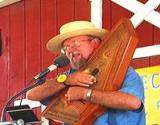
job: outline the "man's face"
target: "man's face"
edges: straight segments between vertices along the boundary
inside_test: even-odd
[[[93,42],[91,38],[88,36],[76,36],[78,37],[73,37],[64,41],[63,43],[63,47],[65,51],[66,56],[70,59],[71,64],[72,68],[74,68],[79,69],[87,60],[93,51],[96,46]]]

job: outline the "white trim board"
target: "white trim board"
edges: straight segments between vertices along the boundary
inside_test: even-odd
[[[140,10],[145,6],[144,4],[136,0],[110,0],[113,2],[130,11],[134,13],[136,13]],[[150,23],[159,28],[160,28],[160,14],[157,12],[153,10],[148,14],[148,15],[144,17],[144,21],[145,20]],[[157,1],[160,3],[160,0],[154,0]]]
[[[147,57],[156,56],[160,55],[160,45],[151,45],[153,46],[149,46],[138,48],[136,49],[134,54],[133,56],[134,60],[136,58],[140,58]]]
[[[148,16],[148,14],[158,7],[160,3],[160,0],[149,0],[142,6],[144,7],[142,7],[132,16],[130,20],[131,20],[132,23],[135,28],[139,26],[143,21],[146,16]]]

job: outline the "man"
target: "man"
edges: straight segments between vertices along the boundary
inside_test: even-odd
[[[136,72],[130,67],[129,67],[122,86],[120,90],[112,92],[106,92],[98,90],[92,90],[88,88],[93,84],[96,84],[96,78],[88,73],[78,71],[80,67],[84,65],[93,52],[99,45],[104,35],[107,31],[103,29],[97,29],[91,22],[83,21],[74,21],[63,25],[60,29],[60,34],[56,36],[49,41],[47,45],[48,49],[52,52],[60,52],[60,50],[70,59],[71,69],[68,71],[66,71],[67,77],[63,81],[64,84],[59,84],[61,83],[59,80],[55,79],[50,82],[41,85],[31,90],[27,94],[27,98],[33,100],[37,100],[41,101],[45,103],[51,99],[57,92],[63,89],[68,85],[70,86],[65,96],[67,101],[81,100],[85,100],[94,103],[99,104],[104,106],[108,109],[106,113],[99,117],[97,119],[94,123],[94,125],[145,125],[145,114],[143,106],[144,100],[144,93],[143,84],[140,78]]]

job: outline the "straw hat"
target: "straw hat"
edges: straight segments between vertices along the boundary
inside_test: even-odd
[[[59,34],[48,41],[50,42],[47,43],[47,47],[49,51],[54,52],[60,52],[60,51],[62,44],[62,43],[65,39],[81,35],[91,35],[96,36],[100,38],[102,38],[106,32],[106,30],[104,29],[100,29],[96,28],[94,24],[90,22],[86,21],[72,21],[74,22],[67,23],[63,25],[60,29],[60,34]]]

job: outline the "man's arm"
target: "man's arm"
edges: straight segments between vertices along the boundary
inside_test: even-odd
[[[27,92],[26,97],[28,99],[36,101],[40,101],[56,93],[65,88],[65,85],[60,83],[56,83],[58,82],[55,80],[49,80],[47,81],[43,84],[36,87]]]
[[[45,83],[34,88],[27,92],[27,93],[26,97],[31,100],[39,101],[43,100],[52,95],[58,92],[66,87],[63,83],[58,83],[56,79],[52,80],[50,80],[45,82]],[[79,86],[88,87],[96,82],[96,80],[94,76],[87,74],[89,73],[81,72],[76,72],[71,74],[69,74],[67,79],[65,83],[67,84],[65,85],[72,86]]]
[[[104,106],[111,108],[120,109],[132,110],[136,110],[136,109],[140,108],[141,104],[141,100],[137,98],[137,97],[127,93],[119,91],[107,92],[105,92],[93,90],[92,93],[90,100],[91,102],[103,105]]]
[[[127,93],[119,91],[110,92],[106,92],[98,90],[92,90],[91,96],[89,100],[88,100],[87,93],[89,89],[88,88],[78,87],[70,87],[68,91],[65,96],[66,96],[68,101],[81,100],[81,99],[105,106],[105,107],[118,109],[131,110],[136,110],[140,108],[141,106],[141,100],[137,97]]]

